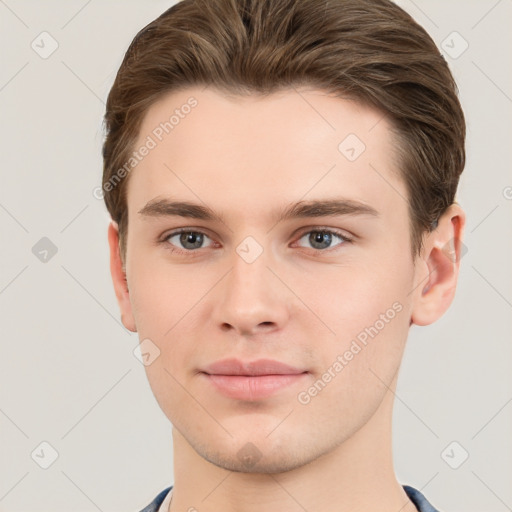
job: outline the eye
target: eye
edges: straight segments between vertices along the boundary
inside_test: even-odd
[[[165,236],[161,243],[169,245],[170,250],[180,252],[189,252],[207,247],[212,245],[213,241],[203,232],[185,229],[180,229],[182,230],[175,231]],[[202,246],[206,237],[211,243],[206,246]]]
[[[168,233],[160,242],[166,249],[176,253],[188,254],[215,245],[214,241],[205,232],[184,228]],[[349,243],[353,240],[340,232],[329,229],[317,228],[303,233],[296,244],[302,247],[308,247],[300,242],[304,240],[306,244],[310,244],[310,248],[318,252],[326,252],[333,250],[347,242]],[[206,240],[210,242],[205,245]],[[338,239],[338,243],[333,245]]]
[[[333,239],[337,239],[341,242],[335,245],[342,245],[347,242],[351,242],[353,240],[339,232],[327,229],[317,228],[317,229],[309,231],[303,234],[299,240],[299,242],[304,239],[309,243],[314,250],[321,251],[325,251],[325,249],[332,249]]]

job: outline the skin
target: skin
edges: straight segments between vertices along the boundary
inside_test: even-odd
[[[407,193],[393,158],[394,141],[388,121],[377,111],[315,89],[287,90],[267,96],[227,97],[216,89],[191,88],[165,95],[146,112],[136,147],[192,95],[199,103],[131,172],[127,188],[128,242],[124,269],[119,251],[117,226],[113,221],[108,228],[113,282],[124,326],[155,343],[161,353],[145,370],[156,399],[173,426],[175,480],[171,510],[245,512],[269,510],[335,512],[416,510],[397,481],[392,464],[391,423],[393,400],[401,360],[411,324],[428,325],[443,315],[454,297],[460,260],[448,257],[446,248],[452,241],[457,255],[465,223],[464,211],[455,203],[443,215],[436,230],[425,236],[424,250],[414,261],[411,256]],[[228,357],[249,361],[268,357],[309,371],[305,378],[265,399],[241,401],[221,395],[197,372],[207,364]],[[372,206],[379,215],[351,215],[288,219],[276,224],[274,213],[299,200],[331,199],[337,196]],[[351,345],[356,336],[377,321],[395,302],[402,308],[307,405],[298,401],[298,394],[313,385]],[[190,201],[207,206],[223,217],[223,222],[168,216],[143,216],[138,212],[154,198]],[[351,132],[365,142],[366,150],[352,163],[338,149],[338,144]],[[179,236],[163,238],[182,226],[206,233],[200,250],[181,245]],[[308,235],[317,228],[334,230],[353,237],[352,243],[334,237],[326,249],[313,245]],[[235,249],[249,235],[264,249],[255,262],[247,263]],[[251,442],[257,454],[250,467],[237,453]],[[172,246],[184,253],[169,251]]]

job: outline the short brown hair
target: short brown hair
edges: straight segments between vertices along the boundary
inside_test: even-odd
[[[150,106],[165,94],[188,86],[207,85],[235,94],[268,94],[287,87],[306,85],[354,99],[382,111],[390,122],[396,137],[399,173],[408,188],[412,257],[421,251],[424,233],[433,230],[438,219],[454,201],[459,179],[465,164],[465,119],[457,94],[457,87],[446,61],[427,32],[399,7],[389,0],[182,0],[139,31],[127,50],[108,97],[104,119],[106,132],[103,148],[103,196],[110,215],[119,225],[121,256],[125,260],[128,217],[126,197],[127,177],[112,187],[112,181],[129,160],[144,116]]]

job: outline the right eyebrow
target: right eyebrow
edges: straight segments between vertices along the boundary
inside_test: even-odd
[[[205,220],[215,220],[222,221],[221,217],[217,215],[208,207],[186,201],[171,201],[167,199],[150,200],[138,213],[143,216],[157,217],[168,216],[177,216]]]

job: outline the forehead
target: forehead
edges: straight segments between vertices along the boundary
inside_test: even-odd
[[[167,94],[149,108],[142,122],[135,150],[146,146],[150,148],[131,171],[127,190],[129,211],[142,208],[148,201],[157,197],[170,197],[207,202],[211,207],[236,214],[242,210],[255,213],[271,206],[312,198],[339,196],[387,208],[407,197],[404,185],[399,177],[393,151],[395,142],[388,121],[381,112],[349,99],[342,99],[316,89],[288,89],[268,95],[228,96],[215,89],[193,87]]]

